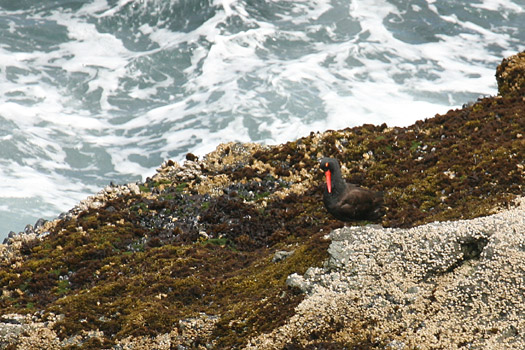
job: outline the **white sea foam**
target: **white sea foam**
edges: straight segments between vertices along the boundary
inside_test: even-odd
[[[511,13],[523,13],[525,10],[523,6],[524,4],[519,5],[513,1],[503,0],[481,0],[481,3],[474,3],[470,6],[477,8],[493,11],[496,11],[502,15],[507,16]],[[516,0],[516,2],[520,3],[520,0]]]
[[[181,160],[188,151],[202,156],[220,143],[229,141],[279,143],[325,129],[336,129],[368,123],[404,126],[459,106],[480,96],[496,94],[494,70],[503,57],[523,50],[525,13],[524,7],[512,0],[448,1],[407,2],[380,0],[367,1],[313,0],[259,2],[251,3],[238,0],[201,1],[196,9],[193,2],[154,0],[121,0],[114,5],[102,0],[95,0],[77,9],[40,5],[20,5],[18,10],[0,10],[0,55],[0,153],[3,147],[0,176],[0,234],[21,229],[21,220],[9,220],[9,214],[35,221],[38,216],[50,217],[70,208],[79,200],[111,181],[126,182],[153,174],[155,168],[166,158]],[[43,26],[33,32],[24,23]]]

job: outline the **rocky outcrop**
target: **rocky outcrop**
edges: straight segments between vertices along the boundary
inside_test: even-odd
[[[525,51],[505,59],[504,59],[497,69],[496,73],[496,77],[498,85],[498,91],[501,96],[525,96]]]
[[[23,234],[12,234],[0,248],[0,349],[140,349],[207,348],[314,349],[495,348],[495,343],[518,349],[523,345],[522,298],[523,202],[525,167],[525,100],[520,96],[519,55],[503,62],[498,71],[500,96],[486,98],[404,128],[370,125],[318,133],[278,146],[232,143],[222,145],[200,160],[190,153],[183,165],[167,160],[150,179],[134,184],[109,186],[51,222],[40,223]],[[344,176],[356,184],[385,193],[386,214],[379,223],[355,222],[346,227],[329,216],[322,204],[322,173],[317,169],[320,156],[338,158]]]
[[[407,349],[525,349],[525,268],[523,264],[525,257],[525,198],[521,197],[518,207],[489,216],[470,220],[426,224],[409,229],[387,229],[373,226],[340,228],[330,233],[330,257],[325,267],[310,269],[303,275],[292,274],[286,283],[304,291],[308,296],[297,308],[297,312],[286,324],[271,333],[252,340],[250,349],[280,349],[292,346],[302,348],[323,343],[339,344],[347,346],[368,343],[366,348]],[[364,328],[366,336],[355,330]]]

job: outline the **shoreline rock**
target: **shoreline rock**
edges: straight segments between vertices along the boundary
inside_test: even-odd
[[[200,160],[191,154],[183,165],[168,160],[145,183],[111,185],[53,221],[42,223],[25,234],[13,235],[0,248],[0,349],[77,348],[89,349],[214,348],[292,349],[385,348],[395,349],[492,346],[495,341],[517,349],[523,344],[521,266],[516,261],[522,255],[525,160],[525,101],[521,84],[523,54],[505,60],[497,71],[500,96],[485,98],[456,110],[417,122],[406,128],[367,125],[335,131],[331,130],[277,146],[233,143],[223,144]],[[346,228],[327,214],[321,202],[322,173],[317,173],[317,159],[324,155],[340,159],[344,176],[356,184],[385,192],[386,214],[379,227],[358,221]],[[521,294],[507,293],[513,287]],[[492,319],[487,310],[495,311]]]
[[[353,329],[356,314],[359,322],[368,324],[367,332],[374,335],[374,348],[431,349],[479,348],[484,349],[521,349],[525,347],[525,284],[523,280],[525,269],[522,263],[525,259],[525,197],[521,197],[517,207],[490,216],[467,220],[427,224],[408,229],[387,229],[368,226],[362,227],[346,227],[332,231],[329,236],[332,242],[329,248],[330,257],[325,267],[309,269],[303,276],[292,274],[287,281],[288,285],[302,289],[308,296],[297,308],[297,312],[285,326],[253,340],[250,349],[280,349],[291,344],[303,348],[321,341],[343,344],[354,344],[357,334],[334,331],[334,322],[341,328]],[[324,318],[316,311],[330,309]],[[312,342],[312,333],[319,334]]]

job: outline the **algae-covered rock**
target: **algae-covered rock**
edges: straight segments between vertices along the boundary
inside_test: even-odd
[[[434,349],[523,349],[525,345],[525,286],[523,282],[525,253],[525,196],[518,200],[518,206],[491,216],[468,220],[428,224],[408,229],[388,229],[377,227],[346,227],[332,231],[329,263],[326,267],[310,269],[304,276],[294,275],[289,279],[289,284],[300,288],[309,295],[297,308],[297,312],[286,324],[270,333],[252,339],[250,349],[281,349],[294,346],[304,348],[322,343],[340,344],[341,348],[354,348],[362,343],[365,333],[369,342],[365,348]],[[355,332],[355,327],[366,324],[365,332]]]
[[[503,60],[501,64],[498,67],[496,73],[496,77],[498,85],[498,91],[500,96],[525,96],[525,51],[524,51]]]
[[[448,324],[465,344],[478,345],[469,338],[473,328],[458,328],[440,317],[450,308],[460,308],[467,319],[477,309],[508,310],[507,306],[522,299],[492,298],[501,304],[491,305],[478,282],[491,277],[505,278],[502,288],[521,283],[495,271],[506,255],[503,245],[516,243],[502,233],[498,216],[489,217],[481,230],[461,221],[494,214],[513,207],[516,199],[522,197],[525,172],[525,100],[510,93],[497,97],[489,97],[404,128],[370,125],[312,134],[276,147],[236,143],[224,144],[200,159],[190,154],[182,165],[167,159],[151,178],[135,184],[109,186],[51,222],[37,225],[27,234],[12,235],[0,249],[0,343],[0,348],[36,349],[41,348],[95,349],[254,348],[378,348],[415,344],[419,331],[442,345],[450,333],[432,333],[438,323]],[[327,213],[322,203],[323,177],[317,166],[319,157],[338,158],[344,176],[355,184],[385,193],[385,215],[376,227],[360,221],[350,223],[344,231],[333,231],[344,226]],[[510,346],[521,326],[486,318],[486,323],[498,323],[492,328],[484,324],[478,328],[482,341],[503,341]],[[458,276],[465,298],[448,305],[443,295],[455,296]],[[483,275],[481,267],[494,268],[494,275]],[[517,225],[515,240],[524,232]],[[428,327],[421,319],[428,315]],[[507,267],[514,271],[519,264]]]

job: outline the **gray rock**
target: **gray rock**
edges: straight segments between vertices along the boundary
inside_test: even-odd
[[[525,198],[520,198],[517,207],[490,216],[454,222],[438,222],[407,229],[387,229],[376,227],[346,227],[331,232],[330,256],[325,268],[309,268],[303,277],[295,273],[287,278],[287,285],[299,288],[309,295],[296,309],[296,314],[282,327],[252,340],[248,349],[278,349],[289,339],[302,339],[308,344],[308,334],[330,334],[335,323],[348,330],[334,332],[334,341],[351,343],[356,335],[355,329],[366,329],[366,336],[387,348],[448,349],[465,348],[488,349],[525,349]]]
[[[275,252],[274,257],[273,255],[272,262],[274,262],[275,263],[286,259],[290,256],[296,251],[293,250],[291,251],[279,251]]]

